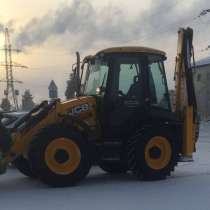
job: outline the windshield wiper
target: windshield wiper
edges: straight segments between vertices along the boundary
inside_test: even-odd
[[[101,86],[103,89],[105,80],[107,73],[107,72],[105,72]]]

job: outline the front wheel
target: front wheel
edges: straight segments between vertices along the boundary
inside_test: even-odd
[[[42,182],[54,187],[60,187],[71,186],[75,185],[80,181],[88,174],[91,164],[87,143],[83,137],[78,131],[71,129],[63,127],[60,125],[54,125],[47,128],[40,132],[34,139],[31,145],[29,156],[33,170],[37,173]]]

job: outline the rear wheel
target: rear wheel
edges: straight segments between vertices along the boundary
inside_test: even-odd
[[[91,162],[88,150],[88,146],[83,137],[80,133],[75,130],[68,128],[62,127],[58,125],[54,125],[46,129],[39,133],[33,141],[31,145],[30,153],[29,155],[33,170],[34,170],[42,181],[47,184],[51,186],[58,187],[70,186],[75,185],[80,181],[88,174],[91,164]]]
[[[16,168],[23,174],[28,177],[32,178],[36,178],[36,176],[32,171],[31,167],[28,160],[22,156],[19,156],[19,157],[15,159],[12,163],[15,167]]]
[[[170,135],[164,131],[158,131],[156,132],[152,132],[144,133],[144,135],[139,137],[135,142],[132,147],[132,149],[129,154],[132,161],[130,161],[132,171],[136,174],[138,178],[142,178],[145,180],[156,180],[165,179],[174,169],[177,163],[178,159],[178,152],[177,148],[178,148],[173,139]]]

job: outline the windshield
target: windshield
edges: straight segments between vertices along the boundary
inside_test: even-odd
[[[84,95],[95,95],[99,93],[99,92],[103,93],[106,87],[108,72],[109,66],[108,68],[108,63],[102,59],[97,58],[97,59],[88,63],[86,74],[84,86]]]

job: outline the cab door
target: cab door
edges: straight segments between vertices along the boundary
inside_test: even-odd
[[[146,66],[144,62],[144,57],[138,54],[123,54],[119,55],[113,55],[110,64],[110,75],[109,79],[110,81],[108,90],[104,97],[104,101],[103,126],[103,133],[104,137],[109,138],[117,138],[115,139],[123,138],[127,136],[136,129],[136,125],[140,122],[139,121],[144,119],[145,111],[145,100],[147,89],[146,81],[145,77],[145,73]]]

